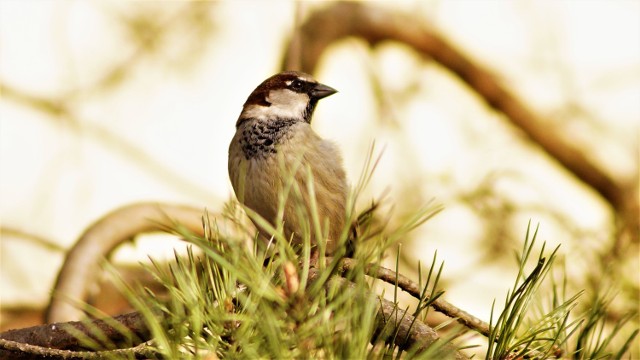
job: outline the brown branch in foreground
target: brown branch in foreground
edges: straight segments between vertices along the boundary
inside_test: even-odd
[[[389,269],[371,264],[365,268],[367,275],[376,278],[393,285],[397,283],[398,287],[419,300],[423,297],[425,299],[431,298],[432,294],[427,292],[423,295],[417,284],[408,278]],[[431,305],[435,310],[442,313],[451,318],[455,319],[463,325],[480,333],[485,336],[489,335],[490,328],[488,324],[472,315],[440,298],[436,298]],[[349,258],[343,258],[337,272],[343,276],[347,271],[354,269],[357,265],[356,260]],[[327,262],[331,261],[330,257]]]
[[[56,360],[105,359],[124,358],[129,359],[133,358],[138,359],[147,359],[156,358],[156,352],[149,349],[145,343],[139,345],[131,348],[100,351],[74,351],[54,349],[46,347],[32,345],[4,339],[0,339],[0,358],[4,359],[21,360],[38,360],[45,359]]]
[[[116,247],[138,235],[145,232],[164,231],[174,228],[178,224],[185,227],[197,236],[203,236],[202,218],[204,211],[193,207],[158,203],[136,203],[115,210],[101,218],[84,232],[68,253],[56,280],[46,317],[46,322],[51,323],[82,319],[83,312],[74,306],[74,302],[81,304],[87,302],[91,285],[95,283],[98,276],[100,261],[106,258]]]
[[[433,295],[427,291],[423,294],[417,284],[406,277],[391,270],[374,264],[368,264],[365,269],[367,275],[374,278],[381,280],[395,286],[396,284],[402,290],[407,292],[415,298],[419,300],[421,299],[426,300],[430,299]],[[457,320],[460,323],[470,329],[474,330],[489,338],[490,329],[490,325],[472,315],[442,299],[437,298],[430,304],[435,310],[442,313],[447,316]],[[337,270],[340,275],[345,275],[346,272],[355,268],[357,264],[356,260],[349,258],[343,258]],[[535,354],[539,359],[545,356],[535,350],[529,350],[531,354]],[[327,263],[331,262],[333,258],[327,258]],[[558,348],[555,344],[553,348]]]
[[[502,84],[492,72],[478,64],[450,43],[441,35],[424,25],[425,21],[415,16],[397,11],[364,3],[348,2],[338,2],[312,13],[299,29],[299,37],[305,48],[301,55],[301,70],[313,73],[321,56],[330,45],[344,38],[354,36],[362,39],[372,46],[384,41],[395,41],[408,46],[418,53],[435,61],[458,77],[483,99],[492,108],[504,114],[507,120],[520,129],[535,143],[583,183],[590,187],[611,205],[621,221],[621,235],[628,236],[634,244],[639,242],[640,219],[637,196],[637,184],[634,180],[629,184],[616,181],[559,133],[550,131],[549,126],[550,121],[546,121],[529,108],[506,86]],[[625,251],[621,245],[616,251]]]
[[[133,312],[105,320],[101,319],[88,321],[50,324],[9,331],[0,334],[0,358],[25,359],[35,359],[45,357],[53,359],[92,359],[125,356],[133,356],[137,358],[151,358],[156,353],[144,343],[150,340],[150,332],[146,325],[143,315],[138,312]],[[390,342],[404,350],[414,350],[419,353],[428,349],[432,346],[437,346],[440,358],[449,358],[463,360],[468,358],[456,349],[455,345],[443,341],[433,329],[387,300],[381,298],[373,341],[380,338]],[[73,333],[66,330],[72,328],[100,344],[114,350],[89,352]],[[354,284],[343,278],[335,276],[325,286],[330,287],[337,282],[341,286],[356,287]],[[309,271],[309,285],[318,280],[320,273],[318,269],[312,267]],[[100,338],[94,336],[97,328]],[[106,340],[108,345],[102,342]]]
[[[107,320],[77,321],[62,323],[49,324],[7,331],[0,334],[0,359],[40,359],[44,357],[52,359],[73,359],[100,358],[129,355],[133,355],[137,358],[149,358],[155,353],[143,344],[150,339],[150,332],[140,314],[135,312],[112,317],[114,318]],[[83,346],[76,336],[67,329],[71,328],[98,343],[102,343],[101,339],[91,334],[101,333],[103,339],[107,339],[110,343],[109,345],[103,344],[108,349],[110,345],[113,350],[93,352]]]

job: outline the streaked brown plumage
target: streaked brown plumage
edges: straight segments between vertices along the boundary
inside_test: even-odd
[[[310,126],[311,117],[318,100],[335,93],[334,89],[317,82],[308,74],[290,71],[277,74],[267,79],[254,90],[245,103],[236,125],[236,133],[229,147],[229,173],[232,184],[239,201],[273,224],[277,220],[278,199],[288,174],[296,170],[293,177],[300,190],[299,202],[291,192],[284,207],[283,215],[285,235],[289,237],[293,236],[295,242],[300,242],[300,236],[310,229],[312,245],[316,243],[310,207],[312,198],[307,191],[308,175],[307,169],[311,170],[320,226],[328,226],[327,253],[332,254],[344,229],[345,219],[345,209],[348,189],[341,156],[335,144],[319,137]],[[302,203],[302,207],[296,208],[295,203]]]

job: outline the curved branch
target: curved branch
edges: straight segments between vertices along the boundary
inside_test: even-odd
[[[137,203],[117,209],[106,215],[88,228],[81,236],[68,253],[57,278],[46,315],[46,322],[51,323],[65,321],[76,320],[82,317],[82,311],[76,308],[72,302],[82,303],[87,301],[89,294],[89,288],[96,282],[100,261],[108,256],[115,248],[139,234],[147,232],[164,231],[166,232],[180,224],[196,235],[203,236],[202,218],[203,210],[188,206],[156,203]]]
[[[639,215],[637,197],[630,196],[638,186],[635,182],[629,184],[616,181],[564,137],[557,133],[549,130],[549,121],[535,113],[506,86],[502,84],[492,72],[480,65],[451,44],[441,35],[424,25],[424,21],[414,16],[396,11],[361,3],[349,2],[339,2],[313,13],[299,29],[300,42],[306,47],[301,54],[301,70],[312,73],[322,55],[331,44],[344,38],[354,36],[364,40],[373,46],[383,41],[395,41],[409,46],[416,52],[437,62],[463,81],[493,109],[505,115],[506,119],[524,132],[530,140],[536,144],[578,179],[596,192],[609,203],[624,223],[622,227],[630,229],[633,241],[638,243]],[[286,53],[284,59],[289,58]]]

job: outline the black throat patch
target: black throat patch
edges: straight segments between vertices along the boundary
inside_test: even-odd
[[[277,119],[279,120],[257,121],[242,121],[245,123],[240,140],[241,146],[246,159],[257,158],[264,158],[278,152],[276,146],[280,143],[289,131],[291,126],[298,121],[290,119]]]

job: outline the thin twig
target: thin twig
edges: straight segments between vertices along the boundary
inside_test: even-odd
[[[403,310],[399,309],[393,302],[380,298],[380,305],[378,312],[377,331],[378,335],[385,334],[392,334],[391,337],[395,345],[404,350],[415,350],[419,353],[427,349],[438,341],[443,341],[435,331],[430,327]],[[468,359],[468,357],[457,350],[453,344],[447,343],[441,345],[439,358],[448,359],[450,358],[459,360]],[[341,277],[333,277],[325,286],[329,288],[333,286],[337,283],[340,286],[355,288],[355,284]],[[320,271],[316,268],[309,269],[309,286],[320,277]]]
[[[408,278],[389,269],[371,264],[365,268],[367,275],[376,278],[393,285],[397,284],[399,288],[405,291],[417,299],[421,299],[421,295],[425,300],[430,298],[432,294],[428,292],[422,294],[422,289],[414,282]],[[435,310],[455,319],[460,323],[471,329],[475,330],[483,335],[488,336],[489,332],[489,324],[466,312],[440,298],[436,298],[431,305]],[[354,269],[357,263],[355,259],[343,258],[337,273],[343,275],[348,271]],[[332,261],[329,257],[328,261]]]
[[[53,360],[60,359],[68,360],[85,359],[104,359],[125,358],[148,359],[157,357],[157,352],[149,348],[146,343],[141,344],[131,348],[100,351],[78,351],[62,350],[39,346],[29,344],[0,338],[0,358],[16,360],[39,360],[44,358]]]

